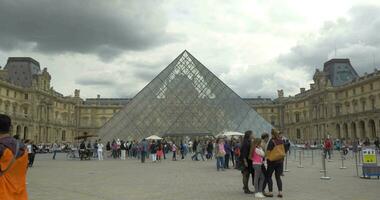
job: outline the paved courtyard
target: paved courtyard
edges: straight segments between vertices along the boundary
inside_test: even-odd
[[[253,195],[243,194],[240,172],[232,169],[221,172],[217,172],[215,168],[215,161],[195,162],[188,159],[176,162],[167,160],[160,163],[153,163],[149,162],[142,164],[136,160],[74,161],[65,159],[65,154],[59,154],[58,159],[53,161],[50,154],[37,155],[34,168],[30,169],[28,173],[28,188],[30,200],[67,200],[71,199],[80,200],[120,200],[124,199],[133,200],[147,199],[164,200],[179,199],[183,200],[232,199],[254,199]],[[293,156],[289,157],[289,172],[283,177],[284,189],[284,199],[299,200],[317,199],[340,200],[376,200],[380,198],[380,180],[375,179],[367,180],[357,178],[355,168],[351,160],[345,161],[348,169],[340,171],[340,161],[327,162],[328,174],[332,179],[328,181],[320,180],[320,159],[315,159],[315,164],[311,165],[310,153],[306,153],[303,162],[304,168],[297,168],[298,162],[295,161]]]

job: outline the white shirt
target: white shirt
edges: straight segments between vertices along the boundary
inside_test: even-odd
[[[32,153],[32,146],[33,145],[29,144],[28,143],[27,148],[28,153]]]
[[[103,147],[105,146],[101,143],[99,143],[98,146],[98,151],[103,151]]]

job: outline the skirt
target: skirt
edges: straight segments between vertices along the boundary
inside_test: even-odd
[[[156,154],[158,155],[156,156],[162,157],[163,155],[163,151],[162,150],[158,150]]]

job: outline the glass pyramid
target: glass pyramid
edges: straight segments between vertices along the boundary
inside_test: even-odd
[[[251,129],[258,136],[265,132],[270,133],[272,126],[260,116],[245,102],[233,91],[188,52],[185,50],[157,76],[146,86],[122,109],[117,113],[98,131],[98,135],[105,141],[109,141],[117,138],[127,140],[136,139],[138,140],[154,134],[160,136],[185,136],[216,135],[224,131],[233,131],[244,132]]]

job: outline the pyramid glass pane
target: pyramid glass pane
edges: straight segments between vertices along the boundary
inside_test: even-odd
[[[161,136],[193,136],[205,134],[210,135],[216,135],[223,131],[235,131],[244,132],[247,130],[252,130],[258,135],[264,132],[269,132],[272,126],[260,116],[232,90],[187,51],[183,51],[177,58],[146,86],[122,109],[101,128],[98,133],[101,138],[108,141],[116,138],[125,139],[141,139],[149,136],[153,134]]]

